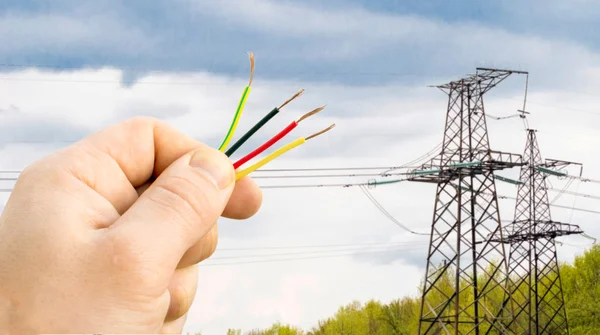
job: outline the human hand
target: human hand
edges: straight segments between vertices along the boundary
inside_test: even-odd
[[[236,182],[232,163],[225,155],[190,138],[161,122],[150,118],[135,118],[102,130],[69,147],[30,165],[21,174],[0,218],[0,329],[12,334],[47,333],[180,333],[195,295],[198,273],[197,263],[207,258],[215,251],[217,243],[217,220],[221,215],[239,220],[255,215],[263,199],[259,188],[247,177]]]

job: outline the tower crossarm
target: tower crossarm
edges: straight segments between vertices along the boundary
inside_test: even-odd
[[[560,170],[560,168],[564,168],[568,166],[573,166],[571,165],[579,166],[579,176],[581,177],[583,169],[583,165],[584,164],[575,162],[553,159],[546,159],[544,163],[540,164],[537,165],[538,169],[540,168],[545,169],[559,169],[558,171],[554,171],[554,174],[559,176],[560,177],[565,176],[568,174],[565,172]]]
[[[443,154],[430,160],[430,161],[409,172],[407,177],[408,181],[428,182],[436,183],[441,182],[448,182],[458,178],[460,176],[482,174],[487,172],[506,169],[525,165],[520,154],[509,153],[500,151],[488,150],[476,150],[473,155],[475,159],[471,161],[446,160],[447,155]]]
[[[494,241],[509,244],[513,244],[525,241],[534,241],[542,239],[552,239],[559,237],[571,235],[582,234],[583,230],[578,225],[570,224],[554,221],[546,221],[530,222],[526,220],[525,221],[513,222],[505,227],[505,231],[502,238],[498,236],[492,239]],[[531,228],[535,226],[535,230]]]
[[[448,94],[452,90],[458,87],[465,87],[478,86],[480,90],[480,94],[482,95],[500,83],[512,74],[529,74],[524,71],[522,71],[489,68],[477,68],[476,73],[468,75],[467,77],[459,80],[436,86],[437,87],[444,92]]]
[[[549,168],[556,167],[560,167],[572,165],[576,165],[580,166],[583,164],[581,163],[574,162],[561,160],[547,158],[544,164],[542,165]]]

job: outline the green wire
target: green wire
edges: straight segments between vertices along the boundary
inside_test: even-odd
[[[227,145],[230,141],[236,128],[240,118],[250,88],[249,86],[246,86],[237,108],[234,118],[231,124],[227,134],[222,143],[219,147],[219,151],[223,151]]]
[[[227,150],[226,155],[229,157],[253,135],[262,127],[272,118],[281,111],[276,107],[265,116],[258,122],[247,132]]]

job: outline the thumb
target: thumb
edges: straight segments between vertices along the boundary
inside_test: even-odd
[[[235,173],[231,162],[223,153],[209,147],[204,147],[181,157],[169,166],[125,213],[109,228],[113,236],[112,245],[120,250],[128,250],[148,261],[148,256],[153,261],[175,268],[184,253],[204,236],[213,226],[221,215],[231,195],[235,181]]]

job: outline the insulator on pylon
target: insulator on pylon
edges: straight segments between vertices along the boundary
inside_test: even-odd
[[[370,179],[369,181],[368,179],[367,185],[368,189],[373,189],[375,188],[377,183],[376,184],[376,179]]]

